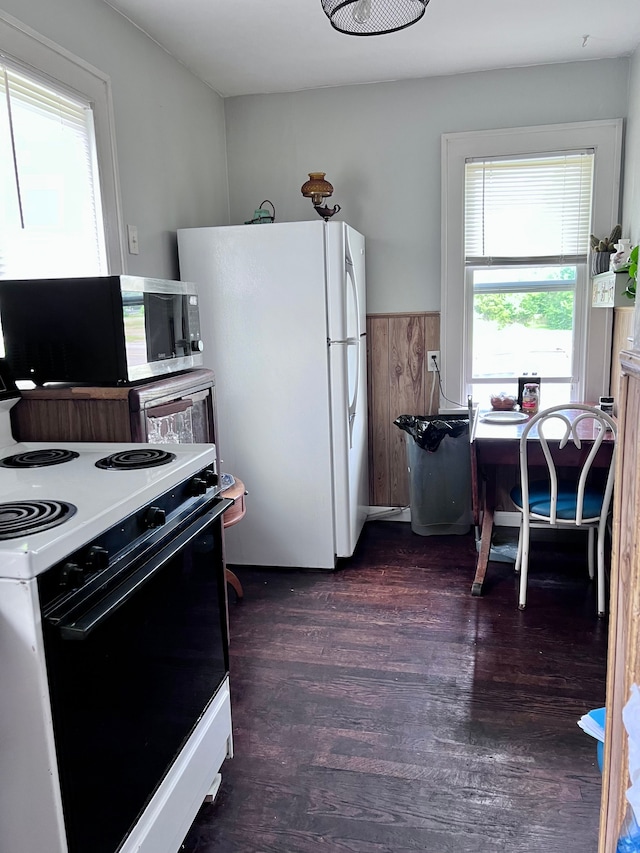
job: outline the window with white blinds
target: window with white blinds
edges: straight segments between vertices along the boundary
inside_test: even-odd
[[[619,218],[619,189],[623,127],[621,119],[553,125],[450,133],[442,136],[442,176],[441,405],[464,405],[469,394],[481,405],[487,405],[493,391],[517,392],[517,376],[535,372],[541,377],[541,404],[552,405],[555,398],[592,401],[609,390],[610,321],[604,310],[591,310],[588,268],[589,234],[608,233]]]
[[[92,108],[89,102],[12,62],[0,60],[0,278],[83,276],[107,274],[107,266]]]
[[[577,376],[581,373],[579,353],[584,335],[581,302],[590,231],[594,156],[593,149],[510,158],[467,158],[465,165],[465,202],[464,206],[465,272],[470,340],[466,373],[472,385],[472,395],[482,396],[487,387],[498,382],[510,387],[517,375],[534,373],[545,378],[545,404],[569,399]]]
[[[465,261],[468,266],[490,265],[506,263],[526,266],[532,263],[585,263],[588,254],[592,201],[594,150],[588,149],[534,157],[526,156],[504,159],[467,159],[465,166],[464,238],[465,242]]]

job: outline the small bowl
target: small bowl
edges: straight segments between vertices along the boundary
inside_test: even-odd
[[[500,411],[511,411],[515,409],[517,402],[515,397],[503,394],[491,395],[491,405],[493,410]]]

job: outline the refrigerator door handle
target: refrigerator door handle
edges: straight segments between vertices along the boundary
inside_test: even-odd
[[[327,338],[327,345],[349,345],[357,343],[359,339],[354,337],[350,337],[343,339],[333,339]]]
[[[359,400],[360,368],[360,358],[361,360],[360,344],[367,333],[363,333],[359,338],[350,338],[337,340],[327,339],[327,346],[340,345],[348,347],[353,346],[358,347],[358,356],[355,369],[355,385],[353,395],[351,400],[349,400],[347,413],[349,429],[349,444],[350,450],[353,446],[353,431]],[[348,369],[348,354],[347,356],[347,371]]]
[[[349,431],[349,448],[353,448],[353,435],[354,423],[357,411],[357,407],[359,403],[360,362],[361,355],[360,350],[360,344],[359,340],[350,341],[346,346],[356,346],[357,350],[357,358],[355,370],[356,371],[354,391],[352,400],[349,401],[348,415]]]
[[[355,308],[356,322],[357,332],[356,337],[362,336],[363,331],[360,327],[360,303],[357,283],[355,277],[355,273],[351,249],[349,241],[348,228],[345,234],[345,269],[346,277],[352,290]]]
[[[359,404],[359,389],[361,366],[360,361],[361,357],[360,342],[363,332],[360,326],[360,303],[349,237],[348,230],[345,230],[345,276],[347,280],[347,286],[351,291],[355,313],[356,331],[355,337],[347,337],[346,342],[347,347],[356,346],[357,357],[355,367],[355,384],[352,396],[348,403],[349,448],[353,449],[353,438],[354,424]],[[349,368],[348,351],[347,353],[347,372]],[[347,381],[349,389],[350,384],[348,376]]]

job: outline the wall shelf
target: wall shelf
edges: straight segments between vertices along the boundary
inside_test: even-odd
[[[592,277],[592,307],[597,308],[607,308],[632,307],[635,301],[630,299],[624,294],[629,281],[629,275],[627,270],[621,270],[616,272],[607,272],[601,273]]]

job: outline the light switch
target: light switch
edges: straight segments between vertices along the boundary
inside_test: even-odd
[[[130,254],[139,254],[138,232],[136,225],[127,225],[128,243],[128,250]]]

